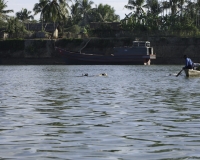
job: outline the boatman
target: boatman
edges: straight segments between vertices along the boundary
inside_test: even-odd
[[[185,67],[182,68],[185,69],[193,69],[194,68],[194,64],[191,59],[186,56],[188,55],[184,55],[185,63]]]

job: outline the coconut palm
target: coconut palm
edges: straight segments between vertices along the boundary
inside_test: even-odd
[[[179,2],[178,4],[179,0],[170,0],[170,2],[171,14],[174,15],[177,13],[178,9],[178,6]]]
[[[124,6],[125,8],[130,10],[134,10],[134,14],[137,19],[139,19],[144,13],[143,5],[144,1],[145,0],[129,0],[127,5]]]
[[[42,12],[43,8],[48,4],[49,0],[40,0],[38,1],[40,2],[35,4],[33,9],[34,13],[34,15],[38,15],[37,14]]]
[[[179,0],[179,5],[178,5],[181,11],[181,19],[183,15],[183,7],[185,3],[185,0]]]
[[[193,19],[196,17],[197,11],[199,7],[198,8],[198,3],[193,2],[189,1],[187,1],[186,4],[187,4],[185,12],[185,14],[188,18]]]
[[[22,8],[22,10],[21,11],[16,13],[16,17],[20,20],[23,20],[21,21],[25,22],[31,19],[34,19],[34,16],[29,14],[31,14],[31,11],[29,11],[26,9]]]
[[[75,2],[75,3],[71,5],[70,10],[70,14],[71,14],[70,18],[72,25],[78,24],[78,22],[82,19],[81,14],[81,12],[79,7],[79,3],[77,2]]]
[[[38,13],[42,14],[41,13],[44,8],[49,2],[49,0],[39,0],[39,3],[37,3],[34,5],[33,12],[34,10],[34,15],[37,15]],[[40,16],[40,19],[42,23],[42,31],[43,29],[43,20],[44,22],[43,16]]]
[[[62,3],[60,3],[60,8],[61,14],[63,18],[67,18],[69,15],[69,10],[67,10],[71,8],[69,6],[65,1]]]
[[[143,10],[144,5],[143,7],[144,0],[128,0],[128,4],[123,7],[130,10],[133,10],[133,12],[131,12],[131,16],[129,18],[125,18],[124,20],[126,28],[128,26],[129,30],[133,31],[134,30],[139,30],[141,27],[141,23],[145,22],[143,21],[144,19],[143,15],[145,15],[144,8]]]
[[[104,4],[99,4],[96,9],[97,17],[97,21],[102,22],[110,22],[119,21],[119,16],[115,14],[115,12],[114,8],[107,4],[103,5]]]
[[[66,13],[66,9],[64,12],[64,7],[68,6],[66,2],[68,0],[59,0],[59,4],[57,1],[58,0],[39,0],[39,3],[36,3],[34,6],[33,10],[35,15],[39,13],[40,13],[40,17],[41,21],[43,19],[46,21],[51,21],[55,22],[59,17],[61,17],[62,12],[64,14]],[[62,10],[61,12],[61,8],[62,6]]]
[[[16,13],[16,17],[24,23],[28,22],[31,18],[33,21],[34,17],[34,16],[29,14],[31,14],[31,11],[26,10],[28,9],[23,9],[23,7],[21,11]],[[28,25],[28,30],[29,28],[29,23]]]
[[[146,0],[146,5],[142,6],[148,9],[148,13],[150,13],[156,15],[160,14],[163,10],[161,5],[162,4],[157,1],[159,0]]]
[[[7,9],[7,4],[5,3],[8,3],[3,0],[0,0],[0,19],[6,19],[8,16],[5,14],[13,12],[13,10],[5,10],[6,7]]]
[[[75,2],[75,7],[77,7],[76,5],[78,4],[78,8],[77,8],[78,10],[77,11],[79,12],[76,17],[78,18],[79,22],[78,21],[79,25],[83,25],[84,26],[88,24],[88,13],[89,15],[92,8],[92,5],[94,2],[87,0],[75,0],[76,4]]]
[[[35,13],[33,14],[37,15],[37,14],[42,12],[43,8],[50,3],[51,3],[51,0],[39,0],[39,3],[36,3],[34,6],[33,10]],[[68,0],[59,0],[59,3],[63,5],[64,6],[68,6],[67,2],[66,1]],[[52,0],[53,3],[53,1],[57,2],[58,1]]]
[[[93,1],[85,0],[77,0],[77,1],[79,5],[80,10],[83,15],[84,18],[85,16],[90,9],[92,8],[92,4],[94,4],[94,2]]]
[[[62,33],[64,33],[64,26],[66,23],[69,17],[69,8],[70,8],[68,4],[65,2],[61,3],[60,4],[61,18],[59,22],[59,26],[60,25],[62,29]]]
[[[41,18],[45,20],[46,21],[51,21],[55,22],[58,18],[59,20],[59,18],[61,14],[61,12],[59,4],[58,5],[57,0],[51,0],[53,1],[48,0],[48,2],[44,7],[41,12]]]
[[[166,1],[162,1],[161,3],[162,5],[163,15],[166,16],[168,12],[167,11],[169,8],[170,10],[170,3],[169,2],[165,0]]]
[[[57,0],[51,0],[53,1],[48,0],[48,2],[42,10],[41,13],[40,17],[42,17],[40,18],[47,22],[53,22],[54,24],[54,31],[55,29],[55,22],[59,20],[62,20],[63,16],[61,10],[60,5],[61,4],[65,2],[64,0],[59,0],[60,4],[57,2]]]

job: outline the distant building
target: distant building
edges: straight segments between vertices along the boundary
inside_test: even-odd
[[[57,27],[58,29],[58,25],[57,23],[53,24],[55,23],[43,23],[43,26],[42,23],[26,23],[25,26],[28,31],[39,32],[43,31],[48,32],[52,34],[53,32],[53,37],[56,38],[58,38],[58,31]],[[35,35],[40,35],[38,38],[43,38],[40,36],[43,34],[37,34]]]
[[[25,26],[27,30],[32,31],[42,31],[42,29],[47,32],[53,32],[56,28],[57,30],[58,24],[57,23],[53,24],[55,23],[43,23],[43,29],[42,27],[42,23],[26,23]]]

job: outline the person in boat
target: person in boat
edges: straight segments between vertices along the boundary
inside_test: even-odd
[[[184,55],[185,63],[185,67],[182,68],[185,69],[194,69],[194,65],[193,61],[189,58],[188,59],[187,55]]]

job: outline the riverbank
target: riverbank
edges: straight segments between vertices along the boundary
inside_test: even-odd
[[[106,55],[113,54],[113,48],[121,46],[131,46],[136,37],[132,38],[102,38],[80,39],[69,39],[47,40],[40,40],[42,39],[34,40],[12,40],[0,41],[0,64],[3,65],[45,65],[64,64],[64,60],[60,56],[59,54],[55,52],[55,46],[63,48],[68,50],[75,51],[81,51],[82,53],[95,54],[102,54]],[[200,48],[200,38],[188,38],[166,37],[142,37],[138,40],[145,41],[150,41],[156,55],[156,60],[152,60],[151,64],[162,65],[160,64],[175,65],[179,65],[184,63],[183,55],[186,54],[195,62],[200,62],[200,56],[199,52]]]

